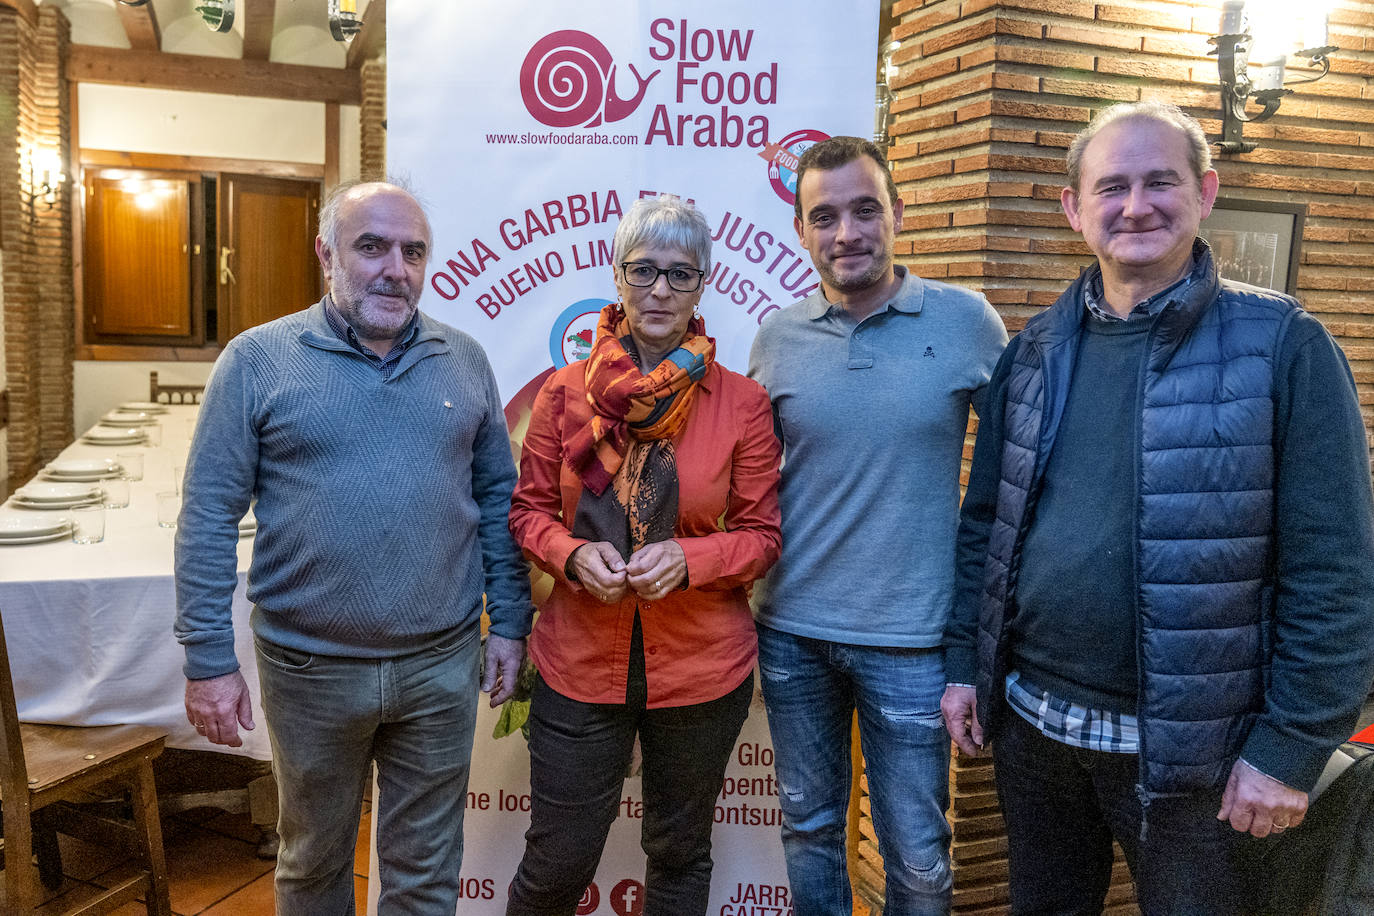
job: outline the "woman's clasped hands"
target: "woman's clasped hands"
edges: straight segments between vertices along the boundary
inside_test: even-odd
[[[608,542],[587,542],[572,554],[570,564],[578,582],[597,599],[608,604],[621,601],[629,590],[645,600],[652,601],[660,599],[684,583],[687,571],[684,552],[675,539],[645,545],[633,553],[628,562],[624,561],[614,546]]]

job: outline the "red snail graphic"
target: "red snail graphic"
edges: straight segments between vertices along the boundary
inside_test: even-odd
[[[520,82],[521,95],[530,114],[540,122],[551,127],[592,127],[621,120],[631,114],[641,102],[649,84],[660,71],[656,70],[646,78],[630,63],[629,68],[639,85],[632,99],[621,99],[616,92],[616,66],[606,48],[593,35],[577,30],[560,30],[543,37],[528,52],[521,67]]]

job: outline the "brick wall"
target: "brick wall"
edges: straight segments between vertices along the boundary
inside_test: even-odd
[[[1064,152],[1070,138],[1099,109],[1112,102],[1157,98],[1177,103],[1200,120],[1210,137],[1221,131],[1216,64],[1206,40],[1218,28],[1220,0],[1099,3],[1078,0],[897,0],[900,75],[894,87],[893,168],[907,205],[898,256],[919,273],[978,288],[1001,310],[1013,332],[1059,293],[1091,256],[1059,211]],[[1307,203],[1298,297],[1338,338],[1356,375],[1367,427],[1374,428],[1374,1],[1343,0],[1331,17],[1332,73],[1288,98],[1272,121],[1246,126],[1245,135],[1262,145],[1250,154],[1216,157],[1225,197]]]
[[[66,18],[52,6],[43,6],[32,22],[12,7],[0,7],[0,94],[16,103],[0,107],[0,247],[5,259],[3,286],[0,290],[5,352],[5,387],[9,389],[10,423],[7,432],[8,468],[7,491],[32,476],[41,464],[55,456],[70,441],[72,422],[73,301],[70,244],[70,187],[64,184],[52,209],[31,205],[28,151],[37,145],[61,150],[66,163],[70,132],[67,83],[60,62],[65,59],[70,30]]]
[[[361,68],[362,100],[360,111],[361,136],[360,145],[360,176],[365,182],[386,179],[386,67],[384,58],[374,58],[364,63]]]
[[[1218,30],[1220,0],[1094,3],[1090,0],[896,0],[894,37],[900,39],[890,158],[907,207],[897,257],[919,274],[981,289],[996,306],[1013,332],[1054,299],[1092,257],[1059,210],[1067,142],[1095,111],[1113,102],[1157,98],[1178,104],[1199,119],[1212,138],[1221,132],[1217,69],[1205,39]],[[1224,197],[1307,204],[1297,295],[1341,343],[1354,371],[1367,427],[1374,428],[1374,0],[1342,0],[1331,18],[1332,73],[1288,98],[1272,121],[1246,126],[1245,135],[1262,145],[1250,154],[1216,157]],[[989,914],[1006,912],[1005,843],[987,763],[956,758],[951,768],[956,913]],[[1118,865],[1107,912],[1135,913],[1126,872]]]

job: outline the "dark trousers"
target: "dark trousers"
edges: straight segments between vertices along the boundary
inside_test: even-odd
[[[1047,737],[1012,711],[992,744],[997,786],[1008,835],[1012,914],[1101,914],[1113,860],[1112,838],[1121,845],[1134,879],[1143,916],[1223,916],[1255,912],[1260,882],[1255,866],[1265,842],[1240,833],[1215,817],[1220,807],[1221,790],[1150,799],[1143,834],[1137,756],[1076,749]]]
[[[646,709],[642,667],[633,664],[626,704],[588,704],[562,696],[538,679],[530,710],[531,818],[524,855],[511,886],[506,916],[564,916],[571,913],[594,876],[611,825],[617,816],[625,773],[637,733],[643,754],[643,820],[641,845],[647,857],[643,916],[688,916],[707,913],[711,871],[711,837],[716,799],[722,787],[725,768],[748,711],[753,692],[753,675],[719,700],[682,707]]]

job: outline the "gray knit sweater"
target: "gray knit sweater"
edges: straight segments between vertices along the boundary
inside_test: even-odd
[[[236,671],[230,602],[236,582],[237,523],[255,496],[258,525],[248,587],[254,633],[287,648],[333,656],[385,658],[415,651],[476,625],[486,595],[494,633],[516,639],[527,635],[532,612],[526,566],[506,527],[510,496],[516,476],[496,382],[482,348],[469,336],[420,314],[417,336],[387,381],[362,355],[336,337],[320,304],[245,332],[230,342],[211,373],[185,473],[184,502],[176,537],[177,637],[186,649],[186,677],[200,679]]]

